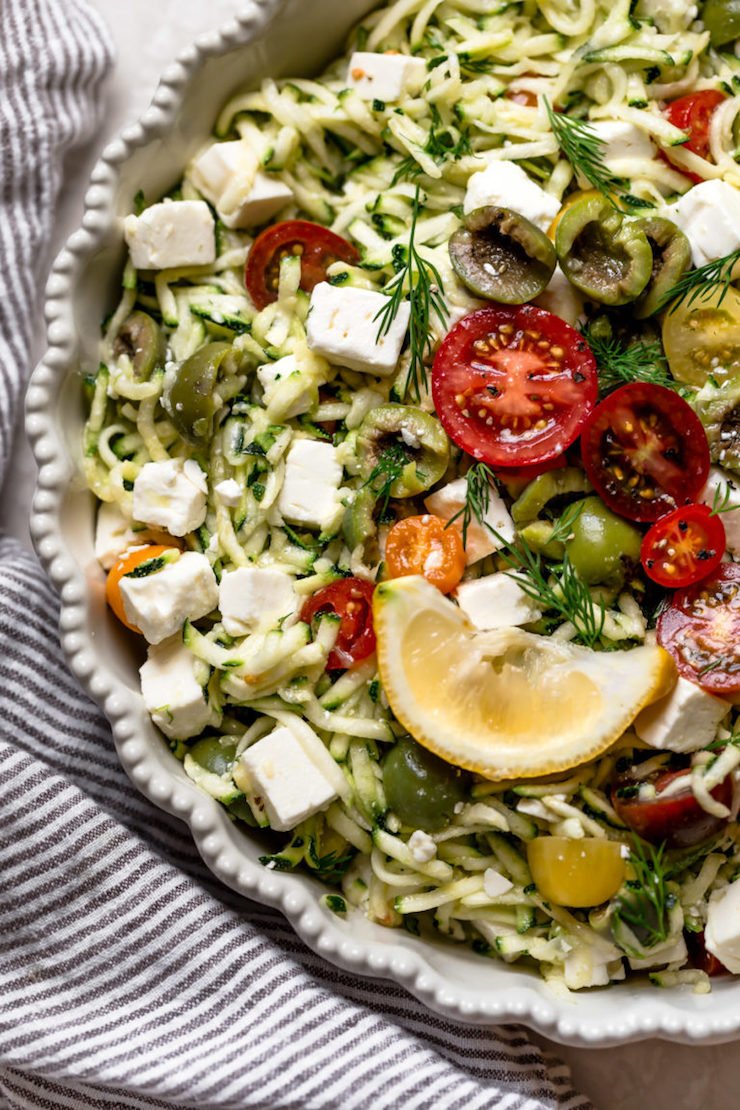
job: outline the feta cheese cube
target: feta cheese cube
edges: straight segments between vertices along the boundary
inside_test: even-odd
[[[204,150],[194,162],[191,171],[191,178],[196,187],[214,206],[224,224],[230,228],[254,227],[266,222],[294,198],[291,189],[280,180],[259,170],[256,154],[243,140],[215,143]]]
[[[567,954],[564,961],[564,977],[566,986],[570,989],[577,990],[591,987],[608,985],[611,977],[609,964],[615,965],[619,963],[592,947],[580,944]]]
[[[317,383],[299,369],[296,355],[288,355],[272,363],[267,363],[257,368],[257,376],[264,390],[263,402],[271,419],[278,420],[286,420],[309,411],[317,399]]]
[[[275,627],[280,618],[292,615],[297,609],[297,600],[291,577],[282,571],[252,567],[241,567],[223,574],[219,587],[219,606],[225,631],[232,636],[244,636],[255,631],[266,631]]]
[[[569,281],[558,264],[547,287],[535,300],[535,304],[553,313],[574,327],[585,319],[584,312],[585,301],[583,296]]]
[[[335,524],[342,507],[338,492],[342,478],[342,467],[338,461],[336,448],[328,443],[305,439],[298,439],[293,441],[286,458],[284,482],[279,496],[278,507],[283,518],[294,524],[302,524],[325,531]]]
[[[425,499],[425,506],[428,512],[441,518],[446,521],[455,516],[465,506],[467,486],[465,478],[459,478],[435,492]],[[467,529],[466,561],[470,565],[499,549],[503,545],[487,530],[474,519]],[[483,520],[499,533],[505,541],[512,542],[515,536],[515,528],[510,515],[502,499],[496,490],[491,486],[488,509]],[[455,526],[461,528],[459,519]]]
[[[622,120],[589,121],[589,125],[604,145],[604,162],[608,169],[616,175],[629,174],[635,159],[651,159],[657,154],[657,148],[646,132],[635,125]]]
[[[354,52],[351,57],[347,75],[347,84],[364,100],[378,99],[384,102],[398,101],[404,93],[418,92],[427,77],[427,63],[422,59],[396,53]]]
[[[740,554],[740,486],[737,480],[733,478],[725,471],[718,467],[711,467],[706,485],[699,495],[699,500],[712,508],[716,497],[718,505],[724,506],[727,511],[722,512],[721,518],[725,531],[728,551],[733,554]]]
[[[175,458],[145,464],[135,479],[133,493],[133,514],[137,521],[166,529],[172,536],[183,536],[201,526],[205,522],[207,502],[207,482],[206,475],[195,461]]]
[[[185,739],[198,735],[208,726],[217,726],[220,721],[220,714],[208,704],[205,691],[196,674],[196,670],[203,669],[207,678],[208,669],[194,657],[178,635],[149,648],[147,660],[140,669],[142,694],[146,707],[154,722],[167,737]]]
[[[709,903],[704,938],[706,948],[712,954],[733,974],[740,974],[740,881],[736,881],[712,896]]]
[[[230,478],[217,483],[214,487],[214,493],[221,504],[227,507],[236,507],[240,503],[242,496],[242,489],[238,482],[234,479]]]
[[[473,174],[469,179],[463,205],[465,214],[488,205],[508,208],[522,215],[544,231],[548,229],[560,209],[560,202],[535,183],[517,163],[505,160],[491,160],[485,168]]]
[[[131,548],[145,544],[148,540],[149,536],[146,530],[134,531],[130,520],[124,516],[117,504],[112,502],[102,502],[97,513],[94,547],[95,555],[104,570],[109,570],[119,558]]]
[[[279,727],[248,748],[240,760],[240,768],[251,793],[259,795],[263,801],[271,828],[277,831],[288,831],[313,814],[327,807],[337,796],[334,786],[309,757],[304,748],[287,727]]]
[[[667,207],[660,213],[673,221],[686,234],[691,246],[693,263],[697,268],[740,248],[740,190],[722,180],[711,180],[695,185],[673,205]]]
[[[408,842],[408,847],[415,862],[419,864],[424,864],[429,862],[434,859],[437,853],[437,845],[433,838],[423,830],[417,829],[412,834]]]
[[[209,561],[204,555],[194,552],[177,553],[173,551],[162,568],[140,577],[123,576],[120,581],[120,590],[127,619],[135,627],[139,629],[150,643],[158,644],[180,630],[186,619],[196,620],[216,608],[218,601],[218,585]]]
[[[124,219],[124,236],[129,249],[132,264],[137,269],[146,270],[165,269],[183,266],[197,266],[211,264],[216,259],[215,226],[210,209],[204,201],[168,201],[149,206],[140,216],[130,215]]]
[[[715,739],[719,725],[730,710],[729,703],[706,692],[698,686],[680,676],[670,694],[642,711],[634,722],[634,729],[640,739],[654,748],[682,753],[695,751],[703,748]]]
[[[387,303],[386,295],[367,289],[335,287],[323,281],[312,290],[307,324],[307,340],[309,348],[332,363],[378,376],[388,376],[395,371],[409,322],[410,308],[408,302],[403,302],[387,333],[378,339],[380,323],[378,316]]]
[[[513,888],[513,884],[509,879],[492,868],[488,868],[484,871],[483,880],[483,886],[485,894],[490,898],[495,898],[505,894]]]
[[[461,609],[476,628],[482,630],[523,625],[540,619],[542,612],[509,573],[500,572],[462,583],[458,586],[455,596]]]

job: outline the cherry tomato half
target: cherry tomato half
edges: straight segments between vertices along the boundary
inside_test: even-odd
[[[643,539],[641,549],[641,561],[646,574],[658,584],[675,589],[694,584],[711,573],[720,565],[726,546],[726,537],[723,523],[718,515],[714,515],[706,504],[693,504],[676,510],[660,518],[650,529]]]
[[[554,314],[532,305],[486,307],[462,318],[446,337],[437,352],[432,369],[432,392],[437,413],[450,438],[470,455],[495,467],[512,467],[539,464],[559,455],[576,439],[596,400],[598,385],[595,359],[588,345],[574,329]]]
[[[310,624],[318,614],[332,612],[340,617],[340,629],[334,646],[327,660],[327,669],[348,669],[373,653],[376,645],[372,616],[372,600],[374,588],[370,582],[354,577],[347,577],[336,581],[318,591],[307,600],[301,611],[301,620]]]
[[[689,139],[680,149],[686,149],[706,159],[710,159],[709,138],[709,130],[712,117],[717,108],[727,97],[717,90],[704,90],[674,100],[666,106],[665,113],[670,123],[690,135]],[[661,152],[667,160],[695,183],[704,181],[702,177],[685,169],[671,157],[670,149]]]
[[[589,417],[581,439],[583,464],[589,479],[607,505],[617,513],[633,520],[651,522],[694,498],[706,481],[710,463],[707,437],[699,419],[684,400],[668,388],[647,383],[635,382],[619,388],[600,403]]]
[[[268,227],[257,236],[248,255],[245,274],[246,287],[255,306],[260,310],[277,299],[280,260],[287,255],[301,255],[301,288],[308,293],[327,277],[327,268],[337,260],[355,265],[359,260],[359,253],[352,244],[323,226],[304,220],[288,220]]]
[[[460,533],[456,527],[446,527],[445,521],[431,514],[400,519],[389,531],[386,544],[385,557],[386,569],[391,578],[413,575],[422,575],[445,594],[451,592],[461,580],[466,564],[466,558]]]
[[[721,975],[730,974],[729,970],[725,967],[717,957],[707,950],[704,937],[704,931],[696,933],[686,929],[684,935],[691,963],[693,967],[704,972],[712,978]]]
[[[145,562],[159,557],[174,548],[157,545],[147,545],[138,548],[121,556],[108,573],[106,584],[106,601],[117,617],[127,628],[140,634],[140,629],[130,623],[127,619],[120,587],[120,579],[130,574]]]
[[[680,674],[699,685],[709,693],[736,701],[740,693],[740,564],[722,563],[714,573],[692,587],[677,591],[657,621],[657,637],[659,644],[671,654]]]
[[[727,819],[716,817],[701,808],[691,789],[689,775],[686,770],[661,772],[651,780],[657,794],[653,798],[641,799],[635,791],[637,784],[626,777],[617,781],[611,795],[612,804],[621,820],[643,839],[656,844],[663,842],[670,848],[687,848],[702,842],[721,830],[727,823]],[[729,807],[732,799],[732,779],[730,775],[712,791],[713,798]],[[664,794],[681,778],[686,782],[674,793]]]

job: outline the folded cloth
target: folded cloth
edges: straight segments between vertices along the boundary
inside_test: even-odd
[[[589,1101],[573,1092],[566,1067],[542,1053],[520,1028],[468,1028],[429,1013],[395,984],[357,978],[332,968],[306,948],[279,914],[243,900],[219,884],[201,862],[183,823],[157,810],[133,788],[118,764],[108,725],[65,667],[57,636],[58,601],[34,558],[14,540],[0,539],[0,1099],[7,1108],[166,1107],[292,1107],[515,1108],[588,1110]],[[107,35],[96,15],[77,0],[4,0],[0,60],[0,140],[2,144],[0,232],[0,465],[5,467],[27,364],[31,329],[39,326],[39,285],[64,155],[88,134],[111,56]]]

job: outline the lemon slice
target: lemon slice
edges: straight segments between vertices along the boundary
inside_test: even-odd
[[[665,695],[675,682],[675,668],[669,655],[656,644],[606,653],[511,628],[477,633],[458,608],[422,577],[414,576],[386,581],[374,591],[374,616],[380,676],[394,714],[417,741],[447,761],[494,780],[538,776],[564,770],[596,757],[617,740],[643,707]]]

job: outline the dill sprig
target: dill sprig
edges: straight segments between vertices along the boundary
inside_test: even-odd
[[[604,161],[605,145],[587,121],[577,119],[554,111],[548,99],[544,98],[545,107],[552,132],[561,151],[576,172],[586,179],[591,186],[603,194],[614,207],[618,207],[613,194],[623,192],[623,181],[611,173]]]
[[[573,527],[584,509],[586,501],[582,500],[573,503],[565,508],[563,512],[555,523],[552,531],[547,542],[565,542],[570,538]]]
[[[447,521],[446,528],[461,520],[463,546],[467,547],[467,536],[471,522],[475,520],[483,527],[490,528],[485,519],[489,509],[491,489],[495,487],[495,477],[493,472],[486,463],[474,463],[466,473],[466,495],[464,503],[460,510]]]
[[[670,303],[669,313],[673,313],[685,301],[690,308],[697,300],[707,300],[717,289],[722,290],[716,304],[719,308],[732,286],[735,267],[740,263],[740,248],[729,254],[695,269],[685,272],[677,282],[666,293],[661,303],[664,306]]]
[[[659,341],[639,341],[628,345],[611,336],[602,338],[587,326],[582,333],[596,359],[601,393],[607,393],[625,384],[633,382],[646,382],[676,389],[678,384],[671,376],[667,366],[667,361]]]
[[[442,279],[436,267],[420,255],[415,243],[416,226],[420,207],[420,189],[417,183],[413,200],[411,225],[403,265],[382,291],[389,297],[374,319],[379,321],[377,341],[388,333],[408,293],[410,309],[409,330],[409,368],[404,395],[408,395],[410,389],[415,400],[419,402],[423,390],[429,389],[425,360],[433,351],[432,317],[436,316],[442,327],[446,328],[449,313],[444,296]]]
[[[380,455],[370,474],[362,486],[370,488],[380,503],[381,516],[386,513],[391,495],[392,486],[401,476],[409,461],[408,455],[400,444],[390,444]]]
[[[737,510],[740,506],[737,504],[730,504],[730,499],[732,495],[732,487],[729,481],[722,484],[720,482],[714,492],[712,506],[710,512],[710,516],[717,516]]]
[[[634,836],[629,860],[635,876],[625,882],[625,891],[619,895],[615,904],[614,919],[622,922],[632,930],[644,948],[652,948],[668,939],[670,928],[670,911],[675,903],[675,895],[668,890],[667,883],[668,866],[665,858],[665,843],[657,847]],[[639,957],[641,952],[627,952],[631,955]]]

